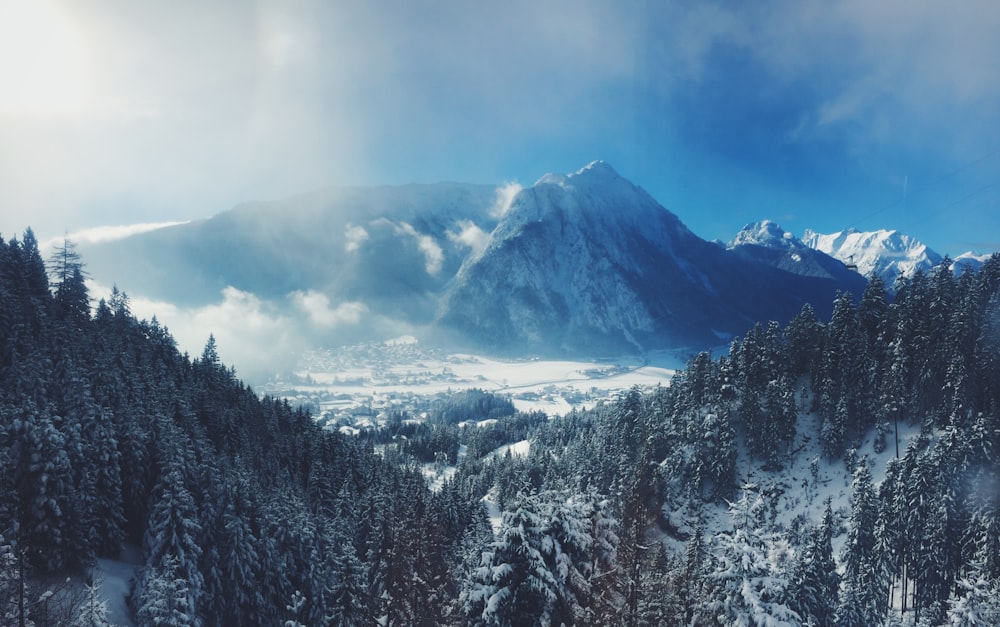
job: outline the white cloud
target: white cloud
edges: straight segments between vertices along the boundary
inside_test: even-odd
[[[932,0],[889,0],[878,2],[851,0],[831,4],[822,0],[809,0],[787,4],[780,20],[770,11],[735,9],[745,26],[737,41],[778,79],[792,83],[812,81],[819,99],[811,121],[816,126],[857,125],[856,139],[882,141],[885,127],[902,136],[918,136],[927,127],[953,136],[978,118],[995,116],[995,102],[1000,95],[1000,85],[995,79],[995,61],[1000,53],[1000,40],[994,36],[1000,26],[1000,9],[990,0],[973,0],[946,6]]]
[[[449,239],[454,242],[469,248],[473,256],[478,256],[485,248],[489,240],[489,234],[484,231],[477,225],[470,220],[461,220],[456,223],[456,230],[449,230],[447,233]]]
[[[112,226],[94,227],[71,233],[66,236],[69,240],[78,244],[95,244],[113,241],[139,234],[177,225],[187,224],[188,220],[168,222],[150,223]],[[50,248],[61,245],[64,237],[57,237],[46,241],[42,246]]]
[[[289,294],[289,299],[297,309],[307,315],[310,321],[315,325],[326,328],[358,324],[368,309],[362,302],[348,302],[342,303],[336,307],[332,307],[329,299],[325,294],[311,290],[306,291],[296,291]]]
[[[411,236],[415,239],[419,248],[424,255],[425,259],[425,268],[428,274],[435,275],[441,270],[444,258],[443,250],[431,236],[420,233],[409,223],[404,222],[396,226],[397,233],[404,234]]]
[[[496,218],[500,218],[504,216],[510,208],[514,198],[523,188],[518,182],[508,182],[496,189],[496,196],[494,204],[490,210],[490,215]]]
[[[179,307],[171,303],[139,297],[130,297],[130,308],[135,318],[150,320],[154,317],[169,330],[181,350],[196,358],[200,355],[210,334],[215,336],[220,360],[227,365],[234,365],[241,377],[257,380],[290,367],[294,362],[294,355],[308,345],[306,337],[297,331],[298,323],[292,318],[283,314],[272,305],[252,294],[227,286],[221,293],[222,301],[199,307]],[[91,283],[89,289],[95,300],[107,296],[110,290],[100,285]]]
[[[361,226],[355,225],[348,223],[345,228],[345,251],[350,253],[356,251],[364,241],[369,240],[369,233]]]

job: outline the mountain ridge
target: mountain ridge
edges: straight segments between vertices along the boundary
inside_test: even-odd
[[[829,234],[823,234],[807,229],[802,239],[807,245],[839,259],[849,265],[855,266],[858,272],[864,276],[876,274],[889,286],[893,285],[898,277],[908,277],[918,270],[926,272],[941,262],[943,257],[923,243],[894,229],[883,229],[865,232],[850,228]]]
[[[386,187],[329,188],[277,201],[245,203],[211,218],[148,232],[112,242],[81,247],[93,275],[107,285],[114,283],[158,300],[185,306],[211,305],[228,286],[264,299],[276,314],[295,321],[304,314],[295,305],[324,299],[332,311],[343,305],[364,313],[354,323],[315,328],[322,316],[302,319],[298,325],[315,345],[337,345],[408,334],[510,353],[539,351],[618,353],[690,346],[697,349],[719,346],[759,321],[786,321],[810,301],[820,314],[837,290],[860,294],[864,279],[765,220],[757,228],[773,229],[782,253],[769,251],[764,240],[738,235],[729,247],[700,239],[683,221],[605,161],[594,161],[570,174],[546,174],[526,188],[448,183]]]

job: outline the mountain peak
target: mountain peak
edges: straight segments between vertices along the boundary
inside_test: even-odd
[[[558,174],[550,173],[543,176],[537,181],[535,185],[553,184],[568,189],[576,187],[605,186],[623,182],[631,186],[610,164],[601,160],[595,160],[586,165],[575,172],[568,174]]]
[[[771,220],[766,219],[748,224],[738,233],[728,245],[728,249],[743,245],[755,245],[776,248],[801,248],[805,245],[790,233],[786,231],[779,225]]]
[[[618,178],[619,175],[610,164],[602,160],[594,160],[574,173],[569,177],[590,176],[597,176]]]
[[[734,238],[726,248],[743,258],[757,260],[789,273],[819,279],[827,279],[836,281],[846,285],[857,283],[860,278],[854,273],[846,269],[843,264],[821,251],[815,250],[773,221],[767,219],[747,224]]]
[[[611,232],[624,224],[635,225],[656,224],[658,228],[670,224],[669,230],[649,234],[650,238],[673,239],[678,233],[687,231],[676,217],[665,209],[642,189],[617,173],[612,166],[603,161],[593,161],[575,172],[567,174],[546,174],[533,185],[523,189],[515,196],[493,239],[502,239],[530,224],[550,219],[581,225],[589,222],[589,228]]]

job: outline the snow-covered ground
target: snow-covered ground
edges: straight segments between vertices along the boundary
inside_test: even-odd
[[[302,356],[299,366],[289,380],[273,380],[255,389],[259,392],[287,398],[292,402],[309,407],[316,415],[354,426],[365,426],[386,410],[400,409],[418,416],[431,398],[445,393],[474,388],[510,396],[516,408],[522,411],[542,411],[550,415],[563,415],[575,408],[591,407],[601,400],[615,398],[621,391],[636,387],[647,389],[666,384],[691,355],[683,351],[652,353],[643,357],[628,356],[613,360],[550,360],[536,359],[506,360],[471,354],[449,353],[421,346],[415,338],[405,337],[379,343],[372,343],[331,350],[312,350]]]
[[[100,582],[100,596],[106,601],[109,612],[108,618],[111,624],[120,627],[129,627],[133,625],[127,605],[127,600],[133,580],[141,564],[140,548],[133,545],[127,545],[118,560],[98,559],[94,571],[95,579]]]

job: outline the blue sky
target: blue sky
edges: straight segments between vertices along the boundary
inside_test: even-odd
[[[748,221],[771,217],[790,231],[897,228],[946,253],[1000,249],[1000,6],[991,0],[945,3],[922,0],[699,2],[360,0],[288,0],[140,3],[123,0],[0,0],[0,233],[9,238],[31,224],[42,239],[91,227],[202,218],[246,200],[277,198],[328,185],[455,181],[530,184],[547,172],[571,172],[594,159],[605,159],[675,213],[702,237],[728,239]]]

